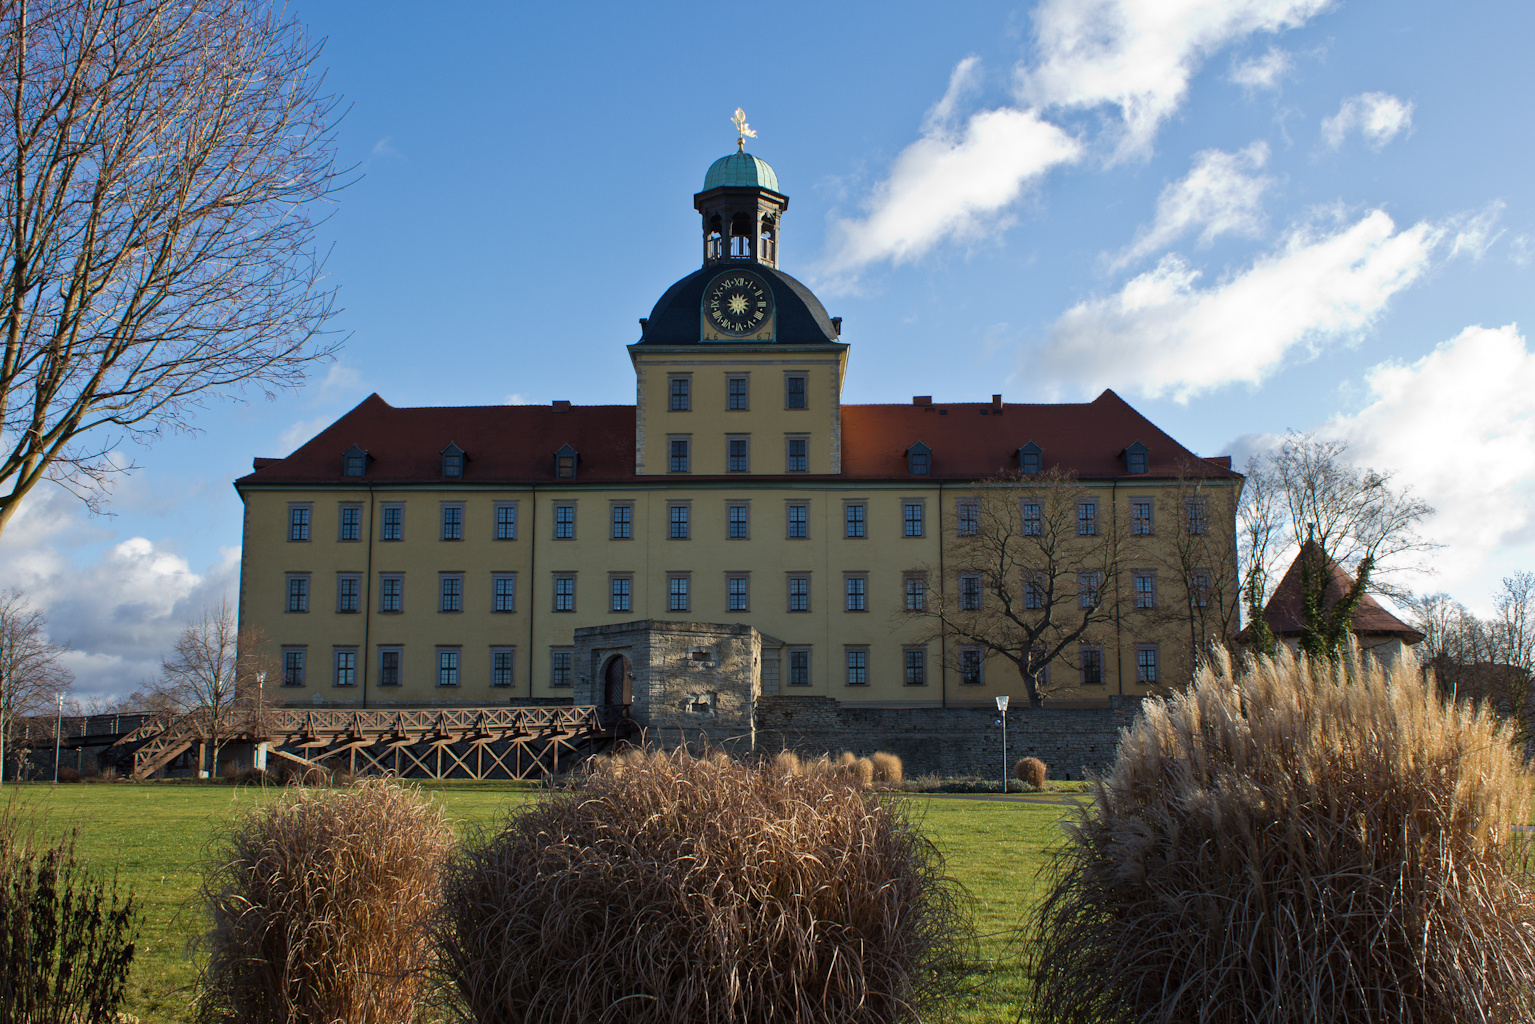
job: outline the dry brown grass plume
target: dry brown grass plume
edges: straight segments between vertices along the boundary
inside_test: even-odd
[[[1535,1017],[1535,910],[1526,865],[1526,798],[1508,728],[1487,712],[1442,703],[1411,661],[1388,672],[1355,650],[1338,663],[1279,658],[1247,663],[1235,678],[1227,661],[1201,671],[1187,693],[1147,703],[1144,715],[1122,740],[1117,762],[1069,831],[1050,893],[1038,913],[1033,980],[1036,1024],[1195,1022],[1202,1024],[1282,1024],[1385,1021],[1419,1024],[1528,1021]]]
[[[453,838],[440,808],[395,782],[373,779],[342,790],[289,789],[279,800],[233,821],[216,843],[213,866],[202,887],[214,925],[208,937],[202,1020],[246,1024],[403,1024],[412,1020],[424,992],[431,955],[427,923],[439,904],[441,868]]]
[[[904,816],[855,784],[847,771],[808,770],[785,757],[759,764],[692,758],[676,752],[620,768],[597,764],[578,786],[513,812],[502,827],[470,837],[449,869],[440,935],[444,964],[465,1015],[483,1024],[583,1024],[813,1022],[852,1024],[911,1020],[945,990],[965,940],[959,888],[946,876],[935,848]]]
[[[882,783],[893,784],[900,784],[904,778],[904,769],[902,759],[897,755],[885,752],[877,752],[869,757],[875,769],[875,780]]]
[[[1015,765],[1014,774],[1016,778],[1036,790],[1043,789],[1047,780],[1047,767],[1044,762],[1035,757],[1026,757],[1019,760]]]

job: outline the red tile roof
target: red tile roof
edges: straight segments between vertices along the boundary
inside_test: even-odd
[[[1264,618],[1273,634],[1280,637],[1298,637],[1303,631],[1302,607],[1304,594],[1302,587],[1302,562],[1308,559],[1314,564],[1320,564],[1322,557],[1321,548],[1309,540],[1292,563],[1265,607]],[[1363,636],[1397,636],[1410,645],[1420,642],[1424,634],[1402,621],[1382,606],[1371,595],[1365,594],[1353,615],[1353,633]],[[1324,607],[1331,609],[1353,585],[1354,576],[1340,565],[1329,560],[1330,578],[1324,599]]]
[[[367,481],[396,483],[441,481],[440,453],[451,441],[467,452],[463,482],[540,482],[554,479],[554,453],[567,443],[580,454],[577,484],[633,481],[636,410],[631,406],[499,406],[394,408],[375,393],[284,459],[254,459],[254,470],[238,484],[343,482],[342,455],[355,444],[368,452]],[[1088,480],[1127,477],[1121,452],[1137,440],[1149,449],[1149,477],[1177,476],[1181,467],[1202,478],[1237,479],[1226,460],[1197,458],[1109,390],[1090,403],[995,406],[991,404],[842,405],[842,479],[908,479],[905,450],[920,439],[932,449],[932,477],[939,479],[971,480],[1017,470],[1016,450],[1031,441],[1042,449],[1044,467],[1061,466]]]

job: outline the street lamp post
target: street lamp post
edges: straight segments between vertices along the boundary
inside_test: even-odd
[[[58,782],[59,768],[61,749],[62,704],[62,692],[56,692],[57,703],[55,760],[53,776],[55,786]]]
[[[1002,792],[1006,795],[1008,778],[1007,767],[1007,733],[1006,714],[1009,702],[1009,695],[1000,695],[995,698],[997,709],[1000,715],[1002,730]]]
[[[3,785],[3,781],[5,757],[6,716],[6,681],[3,645],[0,645],[0,785]]]
[[[265,670],[256,672],[258,683],[258,700],[257,713],[254,731],[255,749],[255,767],[259,770],[264,772],[266,768],[266,758],[264,716],[264,683],[266,676]]]

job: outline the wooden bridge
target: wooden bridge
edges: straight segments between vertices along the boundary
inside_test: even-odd
[[[313,709],[279,708],[242,712],[227,719],[218,742],[227,749],[251,750],[250,766],[257,750],[295,767],[341,769],[353,774],[392,774],[420,778],[545,778],[638,733],[626,706],[509,706],[466,708]],[[187,715],[97,716],[67,719],[58,727],[60,748],[77,751],[93,747],[98,765],[141,780],[152,776],[193,750],[200,766],[214,739],[199,714]],[[54,720],[40,718],[29,732],[28,745],[35,749],[53,746]]]

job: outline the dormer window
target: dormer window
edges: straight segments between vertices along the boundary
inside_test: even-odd
[[[918,441],[907,449],[908,472],[912,475],[929,475],[931,468],[931,449],[925,443]]]
[[[1032,441],[1019,448],[1017,455],[1021,474],[1029,476],[1038,475],[1042,470],[1042,449]]]
[[[465,453],[454,443],[450,443],[441,453],[441,474],[443,478],[451,479],[462,478],[464,473]]]
[[[555,476],[559,479],[575,479],[577,474],[578,453],[568,443],[555,453]]]
[[[366,474],[367,454],[360,446],[354,444],[343,456],[343,475],[347,477],[362,477]]]
[[[1125,462],[1126,472],[1130,474],[1143,474],[1148,473],[1149,451],[1144,445],[1137,441],[1126,448],[1123,453]]]

